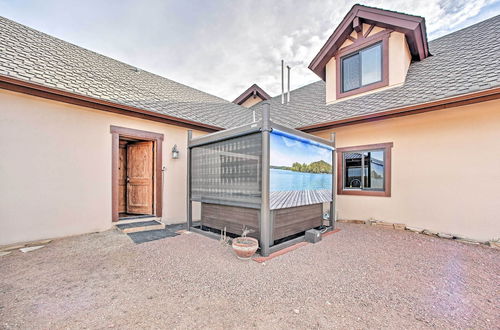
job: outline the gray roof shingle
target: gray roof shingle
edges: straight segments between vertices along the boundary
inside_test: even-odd
[[[7,19],[0,16],[0,75],[6,76],[78,94],[193,121],[226,128],[242,125],[252,120],[252,111],[217,97],[115,60],[53,37]],[[414,105],[500,86],[500,39],[494,31],[500,31],[500,15],[429,42],[430,51],[433,56],[411,64],[404,85],[325,106],[325,82],[319,81],[291,91],[291,104],[281,105],[279,96],[270,99],[272,118],[275,122],[292,127],[299,127],[375,113],[395,108]],[[259,103],[250,109],[261,109]]]
[[[7,19],[0,16],[0,75],[6,76],[61,90],[176,117],[221,127],[232,127],[251,120],[251,114],[247,109],[217,97],[154,74],[146,71],[138,70],[134,67],[69,43]]]
[[[291,103],[282,105],[280,95],[271,99],[271,113],[273,121],[290,127],[300,127],[327,122],[331,122],[402,107],[420,104],[469,93],[494,88],[500,86],[500,39],[495,31],[500,31],[500,15],[429,42],[431,56],[421,61],[411,63],[405,83],[401,86],[342,101],[325,106],[325,84],[322,80],[291,91]],[[259,103],[251,108],[260,108]]]

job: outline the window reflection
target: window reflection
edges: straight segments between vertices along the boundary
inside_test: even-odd
[[[379,43],[342,58],[342,91],[345,92],[353,90],[382,80],[382,44]]]
[[[370,151],[348,152],[343,153],[344,159],[344,188],[349,189],[384,190],[384,151],[380,150],[368,150]]]

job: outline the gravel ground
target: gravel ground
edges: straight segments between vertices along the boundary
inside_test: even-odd
[[[412,233],[362,225],[340,224],[341,232],[326,237],[318,244],[311,244],[261,264],[251,261],[240,261],[218,242],[196,234],[187,234],[138,245],[133,244],[127,236],[115,231],[85,235],[57,240],[42,249],[24,254],[17,252],[0,258],[0,328],[41,328],[45,329],[72,328],[298,328],[498,328],[500,324],[500,251],[483,246],[476,246]]]

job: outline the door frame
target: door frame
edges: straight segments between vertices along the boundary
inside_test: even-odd
[[[119,141],[121,137],[136,139],[144,141],[152,141],[154,146],[153,160],[154,168],[153,189],[154,193],[153,200],[153,214],[157,217],[162,217],[162,143],[164,139],[164,134],[110,125],[110,132],[112,135],[112,214],[112,222],[115,222],[119,220],[119,213],[118,209],[119,197],[118,187],[119,183],[119,177],[118,173],[119,169]]]

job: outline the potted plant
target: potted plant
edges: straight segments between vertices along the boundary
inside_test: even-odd
[[[243,229],[241,237],[237,237],[232,240],[232,247],[238,258],[243,260],[247,260],[251,258],[255,253],[259,247],[257,239],[246,236],[253,231],[246,228],[246,225]]]

